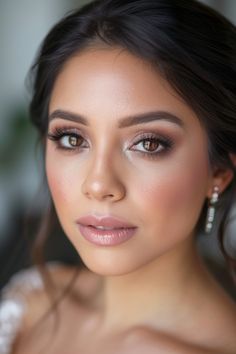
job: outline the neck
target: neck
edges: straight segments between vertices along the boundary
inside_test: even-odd
[[[174,250],[133,272],[119,276],[107,276],[104,280],[102,326],[105,331],[118,330],[124,330],[142,325],[153,326],[162,330],[176,325],[180,319],[183,321],[184,311],[189,312],[193,306],[193,303],[189,304],[197,290],[204,284],[202,280],[205,271],[194,245],[192,238],[180,245]]]

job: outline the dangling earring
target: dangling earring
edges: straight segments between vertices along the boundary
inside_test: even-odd
[[[205,227],[205,233],[210,234],[212,230],[214,219],[215,218],[216,204],[218,202],[219,196],[219,188],[218,186],[214,186],[212,195],[208,205],[207,215]]]

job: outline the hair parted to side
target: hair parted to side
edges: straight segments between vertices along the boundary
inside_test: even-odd
[[[218,236],[222,251],[231,270],[235,269],[235,261],[233,256],[228,254],[224,242],[228,214],[233,202],[236,186],[235,167],[229,155],[236,154],[236,27],[224,17],[212,9],[194,0],[100,0],[92,2],[69,14],[53,27],[43,42],[31,72],[33,80],[33,95],[30,107],[30,116],[33,123],[37,128],[43,141],[46,137],[48,125],[48,108],[51,94],[56,79],[66,61],[74,55],[88,48],[101,46],[112,47],[119,47],[149,62],[159,72],[194,111],[208,135],[208,148],[210,166],[229,167],[234,173],[234,179],[220,197],[221,219],[218,230]],[[196,228],[197,232],[203,232],[207,206],[206,199]]]

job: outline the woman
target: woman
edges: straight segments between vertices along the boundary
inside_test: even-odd
[[[54,207],[62,228],[80,256],[85,266],[75,279],[75,269],[61,265],[48,267],[53,286],[50,291],[52,302],[48,300],[48,293],[36,271],[26,271],[25,275],[18,275],[5,291],[5,309],[15,305],[11,318],[16,318],[14,330],[5,330],[5,351],[17,353],[32,354],[47,350],[47,354],[78,353],[193,353],[236,353],[236,305],[211,276],[198,253],[194,238],[200,232],[211,233],[220,217],[219,210],[223,211],[218,232],[224,254],[232,268],[233,262],[224,247],[225,224],[229,209],[232,205],[236,179],[235,175],[236,131],[235,50],[236,36],[235,27],[215,11],[193,0],[103,0],[93,2],[63,19],[53,28],[45,39],[33,69],[35,75],[33,96],[30,108],[32,120],[40,132],[44,149],[46,176]]]

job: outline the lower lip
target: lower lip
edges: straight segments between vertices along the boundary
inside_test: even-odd
[[[79,224],[78,224],[80,232],[85,239],[90,242],[96,245],[107,246],[111,246],[120,244],[128,240],[133,237],[135,233],[137,228],[126,228],[109,230],[105,230],[97,229],[91,226],[86,226]]]

